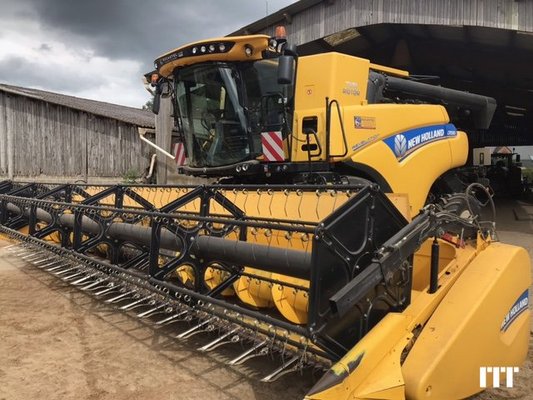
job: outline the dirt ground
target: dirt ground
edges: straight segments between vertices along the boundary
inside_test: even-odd
[[[182,342],[172,337],[190,327],[187,323],[175,324],[160,329],[93,298],[13,256],[3,248],[11,243],[0,240],[0,400],[59,399],[120,400],[169,399],[253,399],[302,398],[314,380],[313,371],[308,371],[302,376],[293,374],[284,376],[274,383],[261,383],[260,379],[279,367],[280,361],[265,357],[252,360],[239,367],[229,367],[226,363],[247,349],[238,345],[226,346],[209,353],[201,353],[195,349],[213,340],[216,336],[202,334]]]
[[[302,376],[290,374],[271,384],[263,384],[258,380],[279,366],[279,361],[259,358],[237,367],[228,367],[227,362],[244,350],[240,345],[225,346],[207,354],[194,350],[215,338],[204,334],[181,342],[172,336],[183,331],[189,326],[177,324],[158,329],[70,287],[58,279],[12,256],[4,247],[11,243],[0,241],[0,400],[52,399],[129,400],[152,399],[164,400],[169,399],[295,399],[302,398],[319,374],[308,371]],[[500,240],[527,247],[533,259],[533,221],[515,221],[512,204],[501,207],[498,222]],[[507,390],[492,390],[475,397],[476,400],[533,399],[533,346],[530,346],[528,360],[515,379],[515,388]]]

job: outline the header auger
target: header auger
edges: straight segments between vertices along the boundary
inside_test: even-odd
[[[459,128],[484,129],[489,125],[496,104],[492,98],[430,85],[402,71],[336,52],[300,57],[284,38],[255,35],[206,40],[181,47],[156,59],[154,73],[148,74],[155,88],[155,112],[163,94],[171,98],[181,146],[185,146],[188,163],[179,167],[187,174],[220,179],[216,184],[195,186],[92,185],[0,182],[0,232],[24,243],[12,249],[24,259],[93,295],[159,325],[175,324],[182,329],[176,337],[183,340],[205,331],[218,337],[199,348],[202,352],[239,342],[246,348],[228,363],[236,366],[251,358],[271,354],[281,354],[281,366],[262,379],[270,382],[289,372],[312,366],[326,371],[305,397],[310,400],[377,399],[462,399],[481,391],[479,380],[481,366],[520,366],[527,354],[530,318],[528,289],[531,283],[529,257],[526,250],[496,242],[494,221],[482,221],[478,197],[486,190],[475,183],[459,193],[429,193],[436,180],[449,170],[464,164],[468,153],[468,138]]]

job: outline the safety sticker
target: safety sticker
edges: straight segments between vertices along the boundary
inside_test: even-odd
[[[376,122],[374,117],[355,116],[354,119],[354,127],[357,129],[376,129]]]
[[[271,131],[267,132],[261,132],[261,138],[263,153],[266,161],[270,161],[279,162],[285,160],[285,153],[283,147],[283,142],[282,135],[281,131]]]
[[[177,166],[184,166],[186,163],[186,158],[185,147],[184,143],[180,142],[178,142],[174,144],[173,153]]]

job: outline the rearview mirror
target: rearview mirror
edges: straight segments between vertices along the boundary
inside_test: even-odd
[[[294,68],[294,62],[295,64],[294,56],[290,55],[281,55],[278,59],[278,84],[292,84],[293,80]]]

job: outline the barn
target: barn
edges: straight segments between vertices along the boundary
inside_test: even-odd
[[[59,181],[112,182],[141,177],[148,169],[150,162],[150,147],[140,140],[139,133],[155,134],[155,116],[149,111],[34,89],[0,84],[0,179],[30,179],[34,181]]]
[[[277,24],[286,26],[289,42],[298,46],[298,55],[307,55],[333,51],[370,59],[374,63],[405,69],[416,79],[451,88],[494,97],[498,105],[491,127],[485,132],[470,132],[470,144],[474,147],[511,145],[516,146],[533,146],[533,79],[530,72],[533,61],[533,0],[394,0],[300,0],[276,12],[239,29],[230,35],[262,33],[273,36]]]

